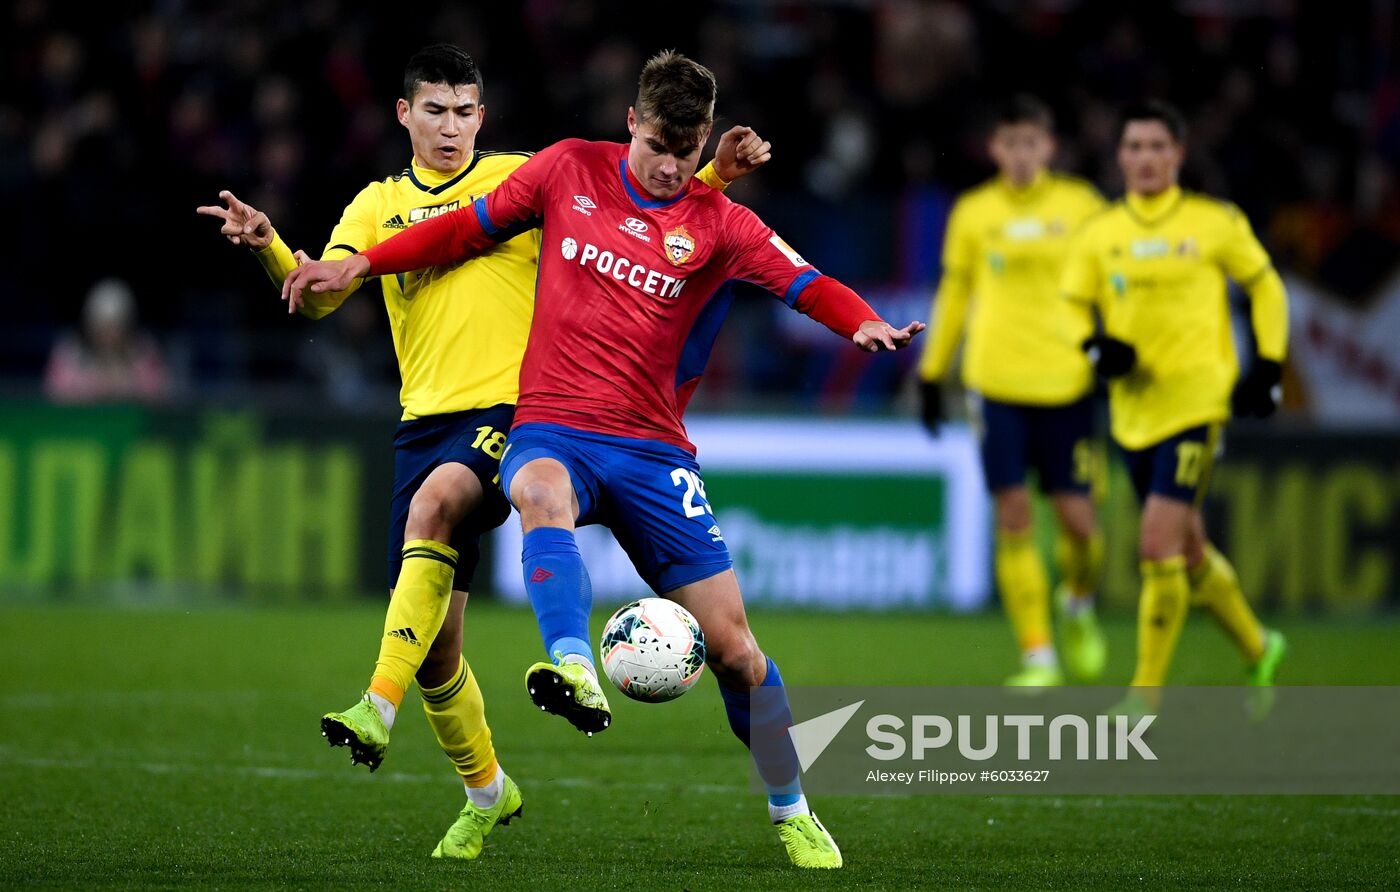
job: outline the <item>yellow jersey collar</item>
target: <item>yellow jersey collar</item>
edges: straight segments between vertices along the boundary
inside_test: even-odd
[[[1184,194],[1180,186],[1174,185],[1157,195],[1147,196],[1129,192],[1125,197],[1125,204],[1131,215],[1144,224],[1151,225],[1159,222],[1174,211],[1182,199]]]
[[[411,182],[421,190],[435,195],[441,193],[459,181],[475,167],[479,159],[479,152],[473,150],[470,160],[464,167],[450,173],[442,173],[423,167],[417,163],[416,158],[412,160],[408,173]]]
[[[1016,203],[1022,203],[1038,197],[1044,186],[1049,180],[1049,173],[1043,170],[1038,172],[1030,184],[1024,187],[1016,187],[1004,176],[998,175],[997,180],[998,185],[1004,194],[1012,201]]]

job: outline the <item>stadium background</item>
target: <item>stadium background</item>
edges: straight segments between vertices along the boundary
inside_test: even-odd
[[[989,104],[1016,88],[1041,92],[1058,112],[1062,165],[1115,194],[1114,111],[1144,93],[1179,102],[1193,124],[1186,183],[1240,203],[1286,275],[1293,313],[1288,408],[1269,423],[1235,424],[1210,505],[1212,527],[1268,623],[1289,634],[1288,684],[1400,684],[1400,179],[1400,36],[1394,4],[1264,0],[732,3],[662,6],[565,0],[513,4],[123,3],[78,11],[52,0],[15,0],[0,11],[0,293],[0,670],[0,887],[699,888],[1357,888],[1394,885],[1399,814],[1394,796],[995,796],[822,797],[818,808],[848,857],[835,876],[792,872],[743,781],[748,765],[711,687],[661,708],[614,698],[615,727],[589,741],[537,712],[520,689],[520,672],[539,646],[528,610],[502,602],[519,576],[505,561],[480,571],[465,638],[504,764],[526,792],[526,820],[494,834],[475,864],[437,865],[425,856],[461,803],[461,789],[421,720],[398,724],[391,761],[373,776],[351,769],[315,735],[316,716],[348,702],[363,681],[383,621],[383,539],[397,388],[388,332],[372,289],[320,323],[287,317],[258,266],[193,212],[226,188],[268,211],[290,244],[318,251],[339,211],[361,186],[408,163],[407,141],[391,117],[403,61],[425,42],[458,41],[483,64],[489,113],[480,148],[538,148],[566,135],[618,140],[641,60],[672,45],[715,68],[721,121],[753,124],[775,144],[774,162],[732,189],[824,270],[850,281],[892,318],[927,318],[944,218],[955,193],[990,173],[981,149]],[[710,493],[738,559],[756,631],[792,685],[997,685],[1014,664],[1014,644],[990,592],[988,511],[965,427],[932,442],[914,422],[913,355],[863,357],[764,295],[748,294],[723,332],[693,414]],[[105,295],[127,287],[163,367],[140,400],[82,401],[55,370],[98,283]],[[1134,661],[1135,511],[1117,475],[1102,486],[1110,552],[1104,590],[1109,686],[1127,682]],[[1241,670],[1231,647],[1197,616],[1183,632],[1173,684],[1234,684]],[[636,592],[613,553],[591,556],[600,611]]]
[[[1012,90],[1032,88],[1054,104],[1062,137],[1059,165],[1115,193],[1114,110],[1138,95],[1166,96],[1188,110],[1192,128],[1185,183],[1240,203],[1287,276],[1293,312],[1288,411],[1271,424],[1236,424],[1214,493],[1212,526],[1239,563],[1248,594],[1269,609],[1372,611],[1400,600],[1400,364],[1393,346],[1400,337],[1400,88],[1395,11],[1387,4],[1177,2],[1124,12],[1117,3],[719,3],[649,22],[617,3],[575,2],[440,6],[405,19],[397,10],[323,0],[294,9],[255,1],[191,7],[128,3],[74,19],[55,3],[25,0],[7,8],[0,128],[6,323],[0,330],[0,579],[11,594],[175,602],[197,596],[338,599],[379,589],[395,373],[386,324],[372,289],[322,324],[286,318],[258,267],[192,213],[226,187],[267,211],[291,245],[319,250],[340,209],[361,186],[407,164],[407,141],[391,115],[404,59],[429,40],[460,41],[483,65],[489,114],[479,147],[531,150],[568,135],[617,140],[641,59],[671,44],[707,62],[719,75],[721,123],[752,123],[776,145],[775,162],[732,190],[827,272],[858,285],[889,318],[927,318],[944,220],[954,194],[990,173],[982,148],[989,107]],[[886,549],[916,548],[925,577],[822,596],[749,585],[756,602],[832,602],[839,606],[976,606],[989,600],[988,573],[953,580],[948,563],[985,565],[985,506],[951,503],[937,481],[976,473],[965,435],[929,447],[908,435],[868,474],[852,461],[813,466],[788,445],[799,481],[778,503],[735,505],[751,488],[716,480],[717,504],[768,537],[748,550],[770,556],[815,530],[807,546],[863,529]],[[756,292],[740,302],[722,334],[692,416],[843,418],[853,438],[875,417],[913,422],[912,354],[871,358],[843,348],[817,327]],[[110,277],[126,283],[167,373],[138,405],[86,407],[56,376],[56,346],[75,335],[89,290]],[[1105,601],[1129,607],[1133,596],[1132,506],[1112,477],[1106,492],[1111,556]],[[820,494],[825,486],[887,485],[900,505],[881,520]],[[600,595],[625,597],[639,584],[622,573]],[[739,483],[774,474],[737,463]],[[511,589],[508,565],[493,587]]]

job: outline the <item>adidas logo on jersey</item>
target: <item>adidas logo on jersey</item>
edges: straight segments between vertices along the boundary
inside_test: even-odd
[[[382,224],[383,228],[402,229],[407,228],[407,225],[401,215],[397,214]]]

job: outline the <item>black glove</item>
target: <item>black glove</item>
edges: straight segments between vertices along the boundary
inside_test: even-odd
[[[928,432],[936,436],[942,423],[946,420],[942,388],[938,382],[923,381],[920,387],[920,402],[921,422]]]
[[[1107,335],[1099,334],[1086,339],[1081,346],[1086,353],[1097,376],[1104,379],[1117,378],[1130,372],[1136,363],[1136,351],[1132,345]]]
[[[1232,397],[1232,412],[1237,417],[1250,417],[1267,418],[1275,412],[1282,397],[1281,378],[1281,367],[1278,362],[1256,357],[1247,373],[1236,384]]]

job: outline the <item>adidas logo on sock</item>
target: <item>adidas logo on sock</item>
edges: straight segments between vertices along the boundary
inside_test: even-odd
[[[555,574],[541,567],[536,569],[530,578],[530,583],[541,583],[552,577]]]
[[[383,223],[383,228],[405,229],[407,226],[401,215],[397,214]]]
[[[410,627],[393,630],[387,634],[391,637],[396,637],[408,643],[421,647],[422,645]]]

